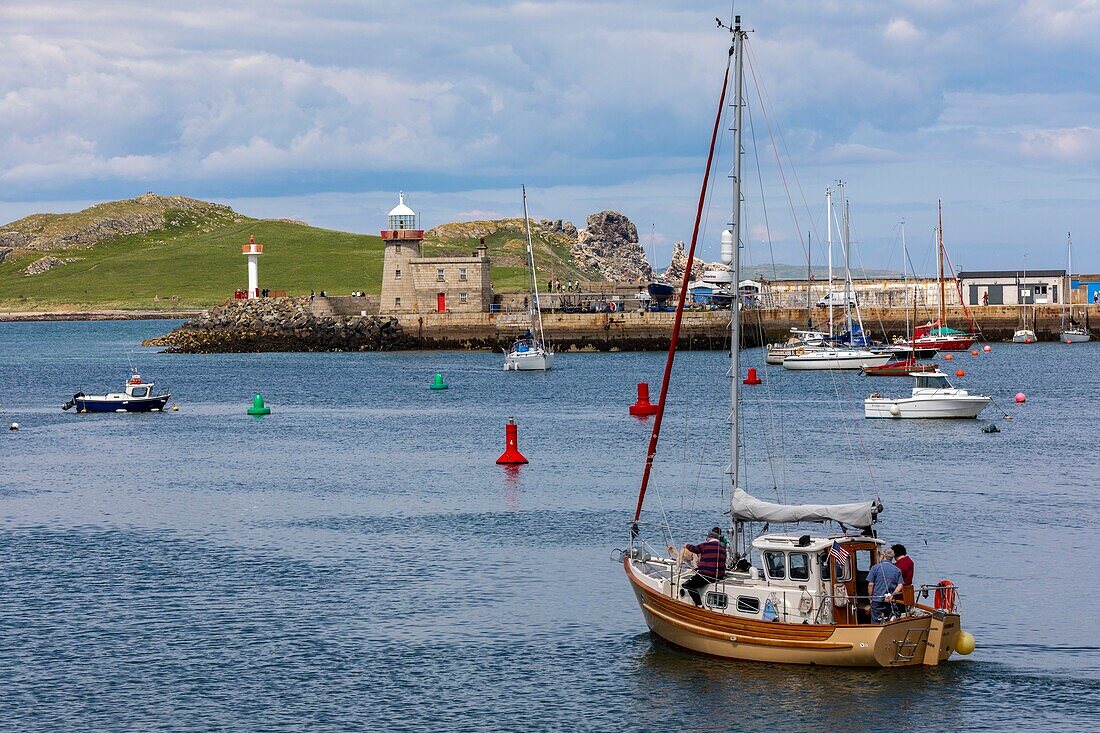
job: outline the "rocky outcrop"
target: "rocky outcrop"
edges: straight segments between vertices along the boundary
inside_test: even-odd
[[[121,236],[141,234],[172,228],[194,227],[207,231],[245,219],[229,207],[180,196],[165,196],[149,193],[133,199],[98,204],[82,211],[68,214],[36,214],[0,227],[0,247],[20,248],[41,251],[92,247],[99,242]]]
[[[57,267],[76,260],[79,258],[60,258],[48,255],[33,262],[21,270],[24,275],[31,276],[41,274]],[[0,257],[1,262],[4,257]]]
[[[578,232],[577,239],[571,251],[574,260],[582,267],[598,271],[604,279],[614,282],[635,282],[651,280],[653,272],[638,239],[637,229],[628,217],[616,211],[604,211],[588,216],[586,227]]]
[[[673,281],[678,281],[682,279],[687,261],[686,247],[684,241],[679,241],[674,245],[669,266],[664,272],[664,278]],[[699,280],[705,271],[711,270],[728,271],[730,267],[720,262],[709,263],[697,258],[693,258],[691,280]]]
[[[5,260],[15,252],[15,247],[0,247],[0,263],[4,262]]]
[[[321,351],[380,351],[410,348],[411,342],[395,318],[375,316],[315,316],[311,310],[309,297],[295,298],[262,298],[227,302],[189,321],[166,335],[143,342],[148,346],[165,346],[169,352],[186,353],[223,353]]]

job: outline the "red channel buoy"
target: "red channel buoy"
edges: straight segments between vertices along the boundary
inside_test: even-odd
[[[958,369],[955,373],[955,377],[961,378],[965,376],[965,371],[961,369]]]
[[[637,384],[637,401],[628,408],[630,415],[640,417],[653,416],[658,410],[658,406],[650,402],[649,395],[649,388],[647,382],[641,382]]]
[[[979,351],[976,349],[972,349],[970,352],[971,356],[976,357],[979,355]]]
[[[503,465],[516,465],[527,464],[528,461],[518,449],[518,429],[514,419],[510,417],[506,426],[506,444],[505,449],[501,456],[497,459],[496,463]]]
[[[743,384],[748,385],[758,385],[762,383],[757,374],[757,369],[751,366],[748,370],[746,378],[743,380]]]
[[[1025,338],[1024,344],[1031,344],[1032,342],[1033,341],[1029,338]]]
[[[951,354],[949,353],[944,356],[944,357],[946,361],[952,361],[955,357]]]
[[[1020,404],[1026,402],[1026,395],[1022,392],[1018,392],[1015,396],[1015,403]]]
[[[992,350],[990,345],[986,345],[982,348],[985,353],[989,353]]]

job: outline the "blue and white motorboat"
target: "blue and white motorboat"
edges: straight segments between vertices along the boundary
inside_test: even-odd
[[[150,382],[143,382],[139,374],[134,372],[124,386],[124,392],[101,395],[87,395],[82,392],[75,393],[72,399],[62,406],[63,411],[75,407],[78,412],[139,412],[162,411],[171,397],[170,393],[156,394],[154,390],[155,384]]]

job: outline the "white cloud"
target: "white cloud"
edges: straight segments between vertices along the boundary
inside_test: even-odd
[[[912,22],[904,18],[893,18],[887,24],[883,33],[886,40],[892,42],[906,44],[918,43],[924,36],[923,32],[918,29]]]

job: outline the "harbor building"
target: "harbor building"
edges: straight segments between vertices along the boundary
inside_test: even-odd
[[[473,313],[489,311],[493,298],[489,259],[484,242],[469,257],[424,257],[422,251],[424,236],[416,212],[405,203],[405,194],[400,192],[398,205],[389,212],[387,226],[380,234],[385,244],[380,309],[381,314],[422,313]]]
[[[1066,270],[1058,269],[1038,270],[963,271],[959,273],[959,280],[967,305],[987,305],[1058,304],[1064,301],[1068,283]]]

